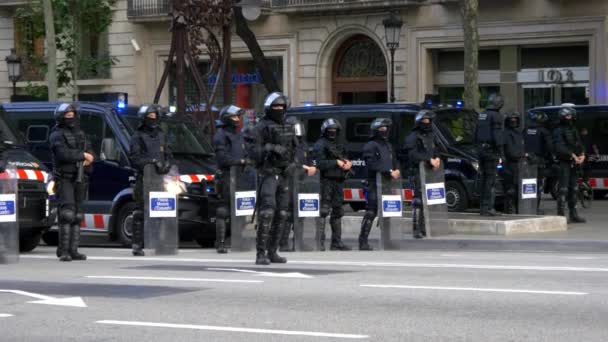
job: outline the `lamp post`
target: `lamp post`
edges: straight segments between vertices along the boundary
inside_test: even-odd
[[[15,49],[11,49],[11,54],[5,58],[7,65],[9,81],[13,83],[13,96],[17,95],[16,94],[16,83],[21,77],[21,59],[16,53]]]
[[[385,34],[387,47],[391,54],[391,72],[390,76],[391,80],[390,98],[390,102],[395,102],[394,71],[394,57],[395,51],[399,46],[399,41],[401,29],[403,25],[403,21],[393,12],[391,12],[390,16],[383,20],[383,25],[385,29]]]

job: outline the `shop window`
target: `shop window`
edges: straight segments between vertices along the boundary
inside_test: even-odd
[[[539,47],[529,48],[522,48],[520,51],[521,69],[539,68],[579,67],[589,67],[589,49],[588,45],[578,45],[576,46]]]
[[[16,18],[14,25],[14,37],[16,53],[21,57],[22,61],[21,67],[22,69],[22,80],[29,81],[38,81],[44,79],[44,74],[41,66],[44,62],[45,44],[43,33],[36,31],[37,27],[35,24],[30,21]]]
[[[464,51],[437,51],[437,67],[439,72],[454,71],[463,71],[464,61]],[[480,50],[478,58],[479,70],[500,70],[500,54],[499,50]]]
[[[458,101],[463,100],[464,96],[464,87],[439,87],[438,91],[440,98],[440,102],[444,104],[454,104]],[[491,94],[500,92],[500,86],[480,86],[480,98],[479,107],[484,109],[487,105],[487,99]]]

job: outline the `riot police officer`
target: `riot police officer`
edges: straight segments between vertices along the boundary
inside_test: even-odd
[[[320,241],[319,245],[321,250],[325,251],[325,225],[327,216],[331,213],[330,220],[330,224],[332,231],[330,250],[348,251],[352,249],[343,243],[341,238],[344,196],[343,191],[344,182],[349,174],[352,167],[352,161],[348,160],[343,145],[336,143],[341,129],[339,122],[332,118],[324,120],[321,126],[321,138],[315,143],[313,151],[314,158],[321,172],[321,208],[320,212],[321,218],[318,229],[320,230]]]
[[[386,118],[376,118],[370,125],[371,139],[363,146],[363,157],[367,167],[368,174],[367,179],[369,187],[368,192],[366,208],[366,212],[362,221],[359,239],[359,250],[364,250],[368,251],[373,249],[368,242],[368,237],[372,227],[373,222],[377,214],[378,206],[378,197],[376,183],[376,174],[381,173],[383,177],[397,179],[401,177],[399,166],[394,154],[392,146],[388,140],[392,121]]]
[[[524,139],[523,134],[520,130],[520,113],[513,112],[505,116],[504,145],[504,158],[502,173],[503,171],[503,186],[505,194],[504,211],[508,214],[512,214],[517,213],[518,185],[519,183],[519,169],[520,161],[527,157],[524,146]]]
[[[84,215],[81,206],[86,194],[88,186],[88,175],[91,171],[91,166],[94,159],[93,153],[84,133],[80,128],[77,109],[73,104],[63,103],[58,106],[54,113],[56,124],[51,133],[49,139],[52,154],[56,196],[57,200],[59,232],[57,255],[61,261],[86,260],[86,255],[77,252],[80,238],[80,225]]]
[[[504,104],[504,98],[499,94],[491,94],[488,99],[488,104],[486,111],[479,113],[474,142],[480,148],[478,157],[479,161],[480,175],[480,183],[479,190],[481,195],[480,202],[480,214],[483,216],[496,216],[501,214],[494,209],[495,199],[495,186],[497,174],[497,164],[502,161],[503,151],[503,118],[500,111]]]
[[[285,123],[285,114],[289,101],[286,96],[279,92],[274,92],[267,96],[264,103],[265,116],[258,122],[251,132],[251,144],[248,155],[255,162],[259,177],[259,187],[257,207],[259,211],[257,226],[256,247],[257,251],[256,258],[256,264],[265,265],[272,263],[287,263],[286,259],[280,256],[277,251],[281,234],[287,223],[289,216],[289,176],[295,166],[295,153],[297,142],[293,126]]]
[[[221,127],[219,127],[213,138],[213,144],[215,152],[217,164],[221,173],[219,183],[221,189],[220,193],[222,202],[218,207],[216,213],[216,248],[218,253],[223,254],[228,252],[225,246],[226,226],[226,221],[230,216],[230,168],[233,166],[245,166],[250,164],[245,156],[245,143],[243,137],[238,131],[243,110],[236,106],[232,105],[221,108],[220,115]]]
[[[290,116],[286,118],[286,123],[293,126],[298,145],[297,145],[295,153],[295,160],[296,166],[293,171],[292,181],[298,181],[307,176],[313,177],[317,171],[317,169],[313,162],[305,137],[305,129],[303,124],[294,116]],[[295,246],[289,247],[289,238],[290,234],[293,229],[294,219],[294,198],[290,196],[289,211],[289,217],[287,225],[282,233],[279,245],[279,251],[284,252],[290,252],[295,250]]]
[[[430,110],[422,110],[415,116],[415,125],[410,134],[406,137],[404,149],[404,153],[407,153],[407,159],[411,172],[411,176],[414,193],[412,203],[413,237],[419,239],[426,236],[422,197],[422,187],[419,167],[421,162],[425,162],[434,169],[438,169],[441,165],[441,160],[439,156],[439,145],[432,129],[432,123],[436,114]]]
[[[161,110],[160,106],[153,104],[141,106],[138,112],[140,123],[130,142],[130,161],[137,171],[135,187],[133,194],[135,202],[135,208],[133,213],[132,234],[132,254],[135,256],[144,256],[143,246],[144,242],[143,232],[144,212],[144,192],[143,185],[144,167],[149,164],[153,164],[159,174],[166,174],[170,171],[171,165],[171,156],[166,137],[159,124],[160,120]]]
[[[544,214],[540,207],[542,192],[545,178],[545,168],[548,162],[552,162],[553,145],[551,133],[545,126],[548,120],[548,116],[542,112],[531,111],[529,114],[529,122],[524,132],[525,151],[528,155],[529,161],[537,167],[537,214],[541,215]]]
[[[567,200],[569,211],[569,222],[574,223],[583,223],[587,221],[579,216],[576,208],[577,200],[577,168],[581,166],[585,160],[585,152],[583,144],[578,131],[575,125],[576,112],[573,108],[567,107],[559,109],[559,124],[553,133],[553,139],[555,150],[555,154],[559,161],[559,190],[557,202],[557,213],[561,216],[565,216],[565,205]]]

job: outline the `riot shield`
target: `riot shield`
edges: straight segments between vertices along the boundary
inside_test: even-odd
[[[517,213],[520,215],[537,215],[537,192],[538,188],[537,179],[537,166],[531,163],[527,160],[523,160],[518,163],[518,196]]]
[[[292,192],[293,196],[292,203],[292,211],[294,226],[294,246],[296,251],[316,251],[320,250],[319,230],[322,223],[320,219],[320,173],[318,172],[313,176],[309,176],[302,170],[297,170],[292,177]]]
[[[167,175],[160,175],[157,171],[155,165],[149,164],[144,167],[143,187],[144,195],[144,246],[145,250],[148,255],[174,255],[178,253],[179,244],[177,195],[181,189],[178,176],[177,168],[173,166]]]
[[[421,195],[422,195],[424,219],[426,232],[429,237],[445,235],[449,234],[449,230],[448,213],[446,200],[445,181],[443,162],[439,168],[435,170],[426,162],[421,162],[419,166],[420,174],[420,181],[422,188]]]
[[[230,190],[230,227],[231,237],[230,239],[232,251],[250,251],[255,248],[256,234],[255,227],[250,218],[255,212],[257,196],[257,175],[255,169],[251,167],[233,166],[230,170],[229,184]]]
[[[7,168],[6,172],[0,173],[0,264],[13,263],[17,263],[19,258],[19,237],[18,214],[18,195],[17,174],[15,170]]]
[[[380,250],[396,250],[400,248],[405,237],[404,228],[397,219],[402,217],[403,202],[402,195],[402,178],[397,179],[377,173],[376,176],[376,183],[378,206],[378,222],[380,229]]]

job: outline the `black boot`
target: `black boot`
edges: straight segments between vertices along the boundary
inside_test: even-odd
[[[316,233],[317,240],[317,244],[319,251],[325,251],[326,249],[325,244],[326,236],[325,232],[326,228],[326,219],[327,218],[323,217],[319,219],[317,229],[317,235]]]
[[[256,265],[270,265],[270,260],[266,257],[266,253],[263,251],[258,251],[256,255],[256,262],[255,260]]]
[[[364,251],[371,251],[374,249],[369,245],[368,241],[368,237],[371,231],[373,223],[373,218],[364,217],[362,221],[360,234],[359,237],[359,250]]]
[[[557,200],[557,215],[560,216],[566,216],[565,211],[565,196],[559,196]]]
[[[416,207],[413,211],[412,223],[413,225],[413,237],[416,239],[420,239],[424,238],[425,234],[423,234],[422,228],[420,223],[421,223],[420,217],[422,214],[422,209]]]
[[[501,216],[502,214],[502,213],[497,211],[493,208],[489,209],[483,210],[481,212],[481,216],[486,216],[490,217]]]
[[[221,254],[225,254],[229,252],[227,250],[225,247],[226,224],[226,223],[225,219],[217,219],[216,222],[216,249],[217,253]]]
[[[283,232],[283,230],[287,228],[288,213],[285,211],[280,211],[278,216],[276,219],[276,224],[272,228],[270,236],[270,242],[267,256],[271,263],[286,263],[287,259],[278,255],[277,251],[279,246],[279,241]]]
[[[586,223],[586,220],[578,215],[577,209],[575,207],[573,208],[569,208],[569,218],[568,222],[571,223]]]
[[[269,239],[268,239],[273,217],[272,213],[267,213],[261,212],[258,220],[258,224],[256,234],[256,247],[257,251],[255,264],[260,265],[270,265],[270,261],[266,255],[266,251],[268,247]]]
[[[73,260],[69,252],[70,238],[70,234],[71,226],[69,223],[59,224],[59,237],[58,242],[57,255],[60,261],[68,262]]]
[[[345,245],[341,239],[342,226],[341,217],[337,218],[330,218],[330,225],[332,230],[332,234],[330,250],[349,251],[352,249]]]
[[[78,224],[72,224],[70,234],[70,255],[73,261],[74,260],[86,260],[87,256],[78,252],[79,243],[80,239],[80,223],[76,223]]]
[[[290,248],[289,243],[289,237],[292,229],[291,229],[293,225],[289,222],[286,226],[284,230],[281,234],[281,236],[279,242],[279,251],[284,252],[290,252],[294,251],[294,248]]]
[[[144,240],[143,235],[143,212],[142,215],[142,221],[134,218],[132,222],[132,252],[133,256],[145,256],[143,249],[143,244]],[[136,215],[134,212],[134,216]]]

